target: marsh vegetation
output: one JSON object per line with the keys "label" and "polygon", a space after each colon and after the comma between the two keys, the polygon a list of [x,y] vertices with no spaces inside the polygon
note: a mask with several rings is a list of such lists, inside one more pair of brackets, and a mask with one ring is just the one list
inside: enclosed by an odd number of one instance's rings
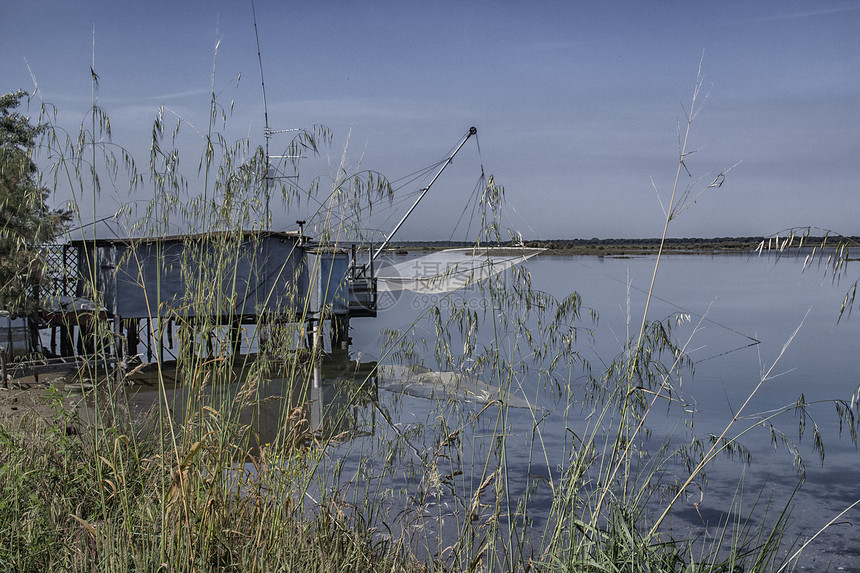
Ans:
{"label": "marsh vegetation", "polygon": [[[302,199],[319,205],[307,226],[322,248],[341,248],[364,237],[349,215],[389,198],[392,188],[379,174],[350,171],[343,162],[330,180],[299,184],[300,156],[322,150],[332,136],[323,127],[300,132],[285,145],[278,171],[291,177],[270,179],[265,154],[248,140],[228,141],[220,129],[230,117],[214,95],[200,155],[189,161],[174,144],[185,125],[157,113],[146,169],[111,145],[109,119],[96,102],[80,133],[67,138],[50,124],[54,113],[45,107],[39,152],[52,163],[46,179],[71,191],[78,227],[108,190],[145,187],[154,193],[141,217],[119,216],[131,241],[162,237],[176,230],[219,232],[204,251],[191,240],[178,263],[188,294],[168,306],[156,285],[146,328],[155,340],[165,335],[166,314],[179,324],[173,356],[156,355],[152,364],[119,368],[105,360],[90,360],[65,381],[86,393],[88,408],[69,410],[57,389],[54,418],[27,417],[0,426],[0,565],[13,571],[288,571],[773,571],[793,569],[806,544],[789,533],[790,499],[765,511],[766,500],[750,508],[740,493],[722,520],[699,532],[671,527],[674,509],[699,493],[711,467],[730,457],[743,461],[752,455],[746,440],[763,440],[785,449],[785,471],[802,482],[801,438],[822,452],[826,441],[811,413],[814,396],[792,396],[789,404],[768,412],[752,411],[761,390],[772,383],[795,332],[785,332],[786,347],[768,362],[719,428],[696,433],[687,382],[692,379],[698,331],[708,320],[679,311],[653,319],[669,225],[704,192],[721,184],[728,171],[684,182],[693,167],[687,139],[700,105],[698,82],[680,128],[676,183],[664,199],[665,226],[640,308],[621,299],[628,316],[615,348],[596,358],[586,352],[600,318],[571,286],[556,295],[536,287],[526,266],[471,286],[469,297],[443,296],[416,308],[408,324],[379,324],[382,334],[371,365],[305,348],[307,310],[296,297],[295,316],[245,328],[246,353],[235,355],[225,326],[234,324],[244,295],[235,255],[248,230],[268,229],[268,195],[287,205]],[[406,393],[377,391],[396,365],[401,372],[443,372],[464,384],[477,379],[499,391],[482,399],[463,399],[463,393],[441,392],[417,410]],[[509,241],[512,235],[497,222],[505,190],[487,181],[480,199],[478,244]],[[332,407],[316,422],[311,414],[321,366],[343,364]],[[94,320],[91,332],[94,356],[109,357],[120,338],[108,319]],[[856,441],[859,403],[848,395],[832,401],[843,435]],[[152,405],[143,415],[132,405],[144,373]],[[82,269],[89,297],[99,303],[96,268]],[[197,166],[197,176],[185,178],[179,165]],[[259,423],[268,415],[271,432],[263,435]],[[679,431],[665,432],[667,415]]]}

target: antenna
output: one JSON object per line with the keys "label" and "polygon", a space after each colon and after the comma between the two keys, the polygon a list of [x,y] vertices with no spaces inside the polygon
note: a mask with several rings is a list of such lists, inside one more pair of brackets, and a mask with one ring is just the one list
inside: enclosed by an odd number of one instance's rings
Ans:
{"label": "antenna", "polygon": [[269,184],[270,176],[270,168],[269,145],[270,133],[268,120],[267,103],[262,61],[255,9],[254,0],[251,0],[253,20],[260,72],[264,114],[265,144],[265,165],[264,184],[265,206],[265,219],[264,224],[267,231],[270,229],[270,214],[269,210],[270,196]]}

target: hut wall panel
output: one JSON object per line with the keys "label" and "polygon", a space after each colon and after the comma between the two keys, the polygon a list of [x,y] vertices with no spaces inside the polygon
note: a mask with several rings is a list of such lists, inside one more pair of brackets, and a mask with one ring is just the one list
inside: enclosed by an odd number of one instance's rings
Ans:
{"label": "hut wall panel", "polygon": [[118,246],[119,263],[113,278],[115,283],[117,304],[117,313],[124,318],[145,318],[158,316],[157,308],[162,305],[162,316],[168,314],[164,309],[179,310],[186,289],[181,270],[183,247],[181,242],[164,242],[162,243],[139,243],[133,247],[124,244]]}
{"label": "hut wall panel", "polygon": [[[198,314],[222,318],[250,317],[270,313],[293,317],[305,307],[308,290],[308,273],[304,260],[304,248],[298,245],[295,237],[274,235],[247,240],[227,248],[202,238],[144,241],[136,243],[114,242],[100,245],[97,252],[98,286],[108,312],[130,319],[172,315],[188,317]],[[84,249],[79,250],[79,260],[85,263]],[[88,269],[84,263],[80,268]]]}
{"label": "hut wall panel", "polygon": [[347,253],[333,252],[318,252],[308,256],[310,272],[314,279],[311,286],[312,300],[312,307],[316,312],[325,308],[336,315],[343,316],[349,314],[349,291],[348,278],[350,257]]}

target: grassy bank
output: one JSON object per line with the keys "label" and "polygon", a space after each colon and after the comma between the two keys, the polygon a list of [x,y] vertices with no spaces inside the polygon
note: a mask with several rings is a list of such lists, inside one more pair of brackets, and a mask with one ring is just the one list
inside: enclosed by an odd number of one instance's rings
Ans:
{"label": "grassy bank", "polygon": [[284,424],[290,428],[282,438],[261,448],[250,446],[249,427],[230,415],[254,406],[238,404],[242,396],[226,402],[207,401],[220,410],[201,410],[169,428],[161,424],[157,408],[131,415],[128,393],[103,391],[76,396],[87,405],[72,408],[60,389],[30,387],[13,402],[29,409],[27,414],[4,420],[0,426],[0,563],[5,571],[348,571],[419,570],[393,545],[374,538],[361,518],[334,504],[305,508],[308,474],[326,447],[304,425],[301,411],[285,407]]}

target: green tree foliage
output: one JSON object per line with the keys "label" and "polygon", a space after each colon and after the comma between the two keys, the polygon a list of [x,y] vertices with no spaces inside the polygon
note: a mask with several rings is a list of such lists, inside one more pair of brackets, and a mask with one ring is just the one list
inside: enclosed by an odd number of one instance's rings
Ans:
{"label": "green tree foliage", "polygon": [[38,306],[36,288],[41,281],[43,266],[35,246],[53,239],[59,234],[69,220],[69,212],[50,209],[47,204],[50,191],[40,184],[38,170],[32,159],[32,154],[39,136],[44,130],[44,126],[32,126],[28,117],[14,111],[28,94],[24,90],[0,96],[0,308],[17,313],[28,313]]}

